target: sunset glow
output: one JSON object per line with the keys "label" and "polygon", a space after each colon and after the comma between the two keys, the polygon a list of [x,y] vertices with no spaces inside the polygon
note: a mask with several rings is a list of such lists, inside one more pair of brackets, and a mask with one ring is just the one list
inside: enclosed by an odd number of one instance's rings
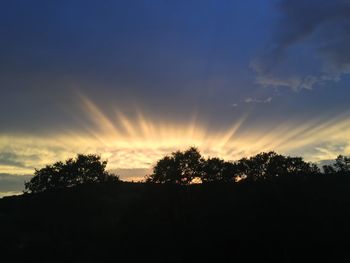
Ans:
{"label": "sunset glow", "polygon": [[309,161],[317,162],[334,158],[340,153],[346,154],[350,153],[350,122],[349,113],[327,119],[319,118],[304,124],[287,120],[267,130],[246,130],[242,128],[243,124],[249,122],[249,117],[247,113],[225,130],[214,131],[200,122],[200,116],[191,116],[188,121],[177,125],[150,119],[141,112],[135,112],[135,118],[130,118],[116,109],[114,113],[115,118],[111,118],[92,101],[86,97],[81,95],[81,109],[86,115],[87,123],[82,124],[83,129],[79,133],[67,130],[59,134],[45,137],[27,136],[0,136],[0,151],[11,151],[16,158],[12,162],[0,165],[0,173],[15,174],[32,174],[34,168],[40,168],[52,162],[72,157],[77,153],[100,153],[104,159],[109,160],[108,169],[116,172],[127,180],[142,180],[143,176],[150,172],[156,161],[165,155],[177,150],[183,150],[192,146],[197,146],[204,156],[217,156],[229,160],[236,160],[242,157],[254,155],[260,152],[274,150],[283,154],[302,155]]}
{"label": "sunset glow", "polygon": [[340,154],[350,154],[350,117],[349,100],[350,68],[349,5],[347,1],[276,1],[197,1],[156,1],[137,3],[130,1],[110,1],[102,5],[98,2],[62,1],[58,3],[23,1],[6,3],[0,11],[0,30],[3,34],[0,56],[0,192],[14,192],[23,189],[23,182],[32,176],[34,169],[72,157],[79,153],[97,153],[108,160],[108,168],[127,180],[140,180],[151,171],[154,164],[165,155],[194,146],[205,156],[217,156],[230,161],[271,150],[282,154],[298,156],[321,165],[330,161]]}

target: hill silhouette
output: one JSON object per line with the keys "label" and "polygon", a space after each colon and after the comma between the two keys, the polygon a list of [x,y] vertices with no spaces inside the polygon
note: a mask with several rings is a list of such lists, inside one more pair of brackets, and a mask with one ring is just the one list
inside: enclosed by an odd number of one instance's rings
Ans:
{"label": "hill silhouette", "polygon": [[236,184],[218,183],[191,185],[113,182],[109,183],[83,184],[64,189],[56,189],[39,193],[4,198],[0,200],[0,216],[1,234],[0,245],[3,257],[9,256],[13,260],[60,261],[65,260],[87,262],[106,260],[117,262],[246,262],[250,261],[261,262],[350,262],[349,242],[350,226],[350,176],[341,172],[331,175],[322,174],[303,176],[274,177],[259,181],[244,181]]}

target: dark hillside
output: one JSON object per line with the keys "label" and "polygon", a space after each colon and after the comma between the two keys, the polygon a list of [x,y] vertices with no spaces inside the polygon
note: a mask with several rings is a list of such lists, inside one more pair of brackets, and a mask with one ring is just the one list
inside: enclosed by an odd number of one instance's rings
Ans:
{"label": "dark hillside", "polygon": [[185,262],[189,261],[244,262],[251,260],[258,262],[300,262],[305,261],[350,262],[350,177],[338,175],[330,176],[300,176],[253,182],[245,182],[234,184],[207,184],[186,186],[153,184],[119,183],[84,185],[68,189],[4,198],[0,200],[1,250],[3,255],[9,254],[10,258],[32,259],[49,261],[70,260],[74,259],[83,262],[96,261],[109,258],[116,262],[128,262],[138,260],[144,262]]}

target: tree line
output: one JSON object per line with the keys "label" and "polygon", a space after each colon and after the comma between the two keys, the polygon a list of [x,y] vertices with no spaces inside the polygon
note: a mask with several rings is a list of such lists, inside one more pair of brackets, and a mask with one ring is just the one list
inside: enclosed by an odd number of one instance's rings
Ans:
{"label": "tree line", "polygon": [[304,161],[302,157],[293,157],[281,155],[273,151],[267,152],[263,152],[249,158],[242,158],[237,161],[226,161],[217,157],[205,159],[194,146],[185,151],[177,151],[163,158],[157,162],[153,169],[153,173],[146,177],[146,182],[157,183],[166,183],[186,185],[196,182],[206,183],[217,182],[231,183],[238,182],[242,180],[249,181],[255,181],[287,176],[333,174],[350,174],[350,157],[339,155],[332,164],[323,165],[322,170],[314,163]]}
{"label": "tree line", "polygon": [[[242,181],[254,181],[271,179],[276,177],[295,176],[301,175],[306,176],[311,175],[350,174],[350,157],[339,155],[332,164],[324,165],[321,170],[316,164],[304,161],[302,157],[296,157],[284,156],[272,151],[268,152],[263,152],[249,158],[242,158],[237,161],[226,161],[220,158],[214,157],[204,158],[196,147],[192,147],[184,151],[177,151],[160,159],[153,168],[152,174],[145,176],[145,183],[175,184],[186,185],[197,183],[236,183]],[[36,169],[34,173],[34,177],[29,181],[25,183],[25,192],[30,192],[34,193],[49,190],[76,186],[81,184],[96,183],[119,182],[120,179],[118,175],[106,171],[107,161],[102,161],[101,156],[94,154],[86,155],[82,154],[78,154],[76,158],[69,159],[64,162],[57,162],[40,169]]]}
{"label": "tree line", "polygon": [[154,167],[152,174],[146,177],[146,182],[159,183],[167,183],[187,185],[196,182],[206,183],[217,182],[237,182],[243,180],[250,181],[254,181],[272,178],[281,176],[296,175],[312,175],[319,174],[320,170],[317,165],[309,162],[305,162],[302,157],[293,157],[280,155],[272,151],[268,152],[263,152],[249,158],[243,158],[237,161],[226,161],[222,159],[214,157],[205,159],[200,153],[197,148],[193,147],[185,151],[176,151],[158,161]]}

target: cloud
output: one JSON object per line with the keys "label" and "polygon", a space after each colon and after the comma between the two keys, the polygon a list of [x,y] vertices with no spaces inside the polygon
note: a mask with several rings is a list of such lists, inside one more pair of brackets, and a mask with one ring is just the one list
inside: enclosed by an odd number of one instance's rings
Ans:
{"label": "cloud", "polygon": [[24,168],[33,168],[32,166],[28,166],[28,162],[27,164],[24,160],[29,161],[38,161],[39,159],[39,157],[35,155],[24,155],[22,154],[20,155],[13,152],[0,152],[0,166],[14,166]]}
{"label": "cloud", "polygon": [[24,182],[29,180],[31,176],[32,175],[16,175],[12,174],[0,173],[0,197],[2,197],[8,195],[12,195],[21,193],[24,189]]}
{"label": "cloud", "polygon": [[350,73],[350,32],[348,29],[350,25],[350,0],[311,0],[307,1],[299,0],[282,0],[277,2],[276,8],[281,16],[272,38],[262,55],[251,62],[251,66],[257,74],[257,82],[263,86],[276,87],[288,87],[295,90],[306,89],[310,89],[316,85],[325,83],[327,81],[338,81],[342,74]]}
{"label": "cloud", "polygon": [[[271,103],[273,99],[272,97],[268,97],[265,99],[260,99],[249,97],[243,100],[243,102],[247,104],[260,104]],[[239,103],[235,103],[230,105],[232,106],[230,107],[237,107],[241,104]]]}
{"label": "cloud", "polygon": [[259,99],[248,97],[250,98],[246,98],[245,101],[245,103],[270,103],[272,101],[272,97],[269,97],[265,99]]}
{"label": "cloud", "polygon": [[16,154],[8,152],[4,152],[0,153],[0,165],[9,166],[17,166],[22,167],[26,166],[22,162],[18,161],[18,156]]}
{"label": "cloud", "polygon": [[142,168],[129,168],[131,169],[123,168],[115,169],[110,171],[116,174],[121,176],[119,177],[123,180],[130,181],[140,181],[144,179],[146,175],[152,173],[152,169]]}

